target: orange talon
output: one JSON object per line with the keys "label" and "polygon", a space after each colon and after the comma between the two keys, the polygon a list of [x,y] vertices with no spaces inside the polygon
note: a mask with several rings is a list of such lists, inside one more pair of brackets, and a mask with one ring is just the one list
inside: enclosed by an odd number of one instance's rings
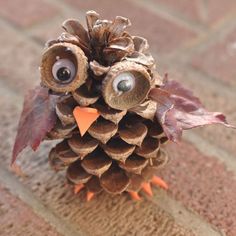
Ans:
{"label": "orange talon", "polygon": [[140,201],[141,199],[139,195],[138,196],[138,192],[130,191],[128,192],[132,199],[136,201]]}
{"label": "orange talon", "polygon": [[153,184],[163,188],[163,189],[167,190],[168,188],[168,186],[166,182],[159,177],[155,176],[154,175],[151,181]]}
{"label": "orange talon", "polygon": [[87,202],[88,202],[94,197],[94,193],[93,192],[89,192],[88,190],[87,195]]}
{"label": "orange talon", "polygon": [[80,192],[84,187],[84,185],[82,184],[77,184],[79,185],[75,185],[74,188],[74,194],[76,194]]}
{"label": "orange talon", "polygon": [[153,194],[150,183],[143,182],[145,183],[142,184],[142,188],[145,193],[152,197],[153,195]]}

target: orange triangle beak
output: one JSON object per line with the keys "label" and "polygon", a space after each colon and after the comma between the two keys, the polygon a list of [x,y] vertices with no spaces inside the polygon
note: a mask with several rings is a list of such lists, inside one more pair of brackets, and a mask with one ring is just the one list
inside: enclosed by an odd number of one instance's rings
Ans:
{"label": "orange triangle beak", "polygon": [[99,114],[97,109],[93,108],[85,107],[81,107],[77,106],[73,111],[73,114],[74,116],[80,131],[81,136],[83,136],[92,124],[95,120],[96,121],[100,114]]}

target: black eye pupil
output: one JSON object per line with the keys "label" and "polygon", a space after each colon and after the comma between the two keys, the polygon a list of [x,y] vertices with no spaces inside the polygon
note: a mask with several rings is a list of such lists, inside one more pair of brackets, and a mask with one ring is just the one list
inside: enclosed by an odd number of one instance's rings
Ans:
{"label": "black eye pupil", "polygon": [[129,91],[132,87],[132,85],[130,81],[128,80],[123,80],[119,82],[117,86],[117,89],[120,91],[125,92]]}
{"label": "black eye pupil", "polygon": [[63,82],[69,80],[71,76],[71,71],[66,67],[61,67],[57,72],[57,79]]}

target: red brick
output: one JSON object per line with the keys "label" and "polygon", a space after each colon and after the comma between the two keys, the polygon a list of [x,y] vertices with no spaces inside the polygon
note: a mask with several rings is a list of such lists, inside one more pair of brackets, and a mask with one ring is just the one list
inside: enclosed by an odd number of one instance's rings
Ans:
{"label": "red brick", "polygon": [[46,3],[45,1],[37,0],[16,0],[12,1],[0,0],[0,15],[8,20],[14,24],[23,27],[28,27],[34,25],[34,24],[39,22],[48,20],[49,18],[53,17],[58,13],[58,9],[54,6],[51,4]]}
{"label": "red brick", "polygon": [[42,219],[35,215],[29,207],[17,198],[13,196],[5,189],[0,185],[0,236],[21,236],[26,235],[43,236],[47,235],[48,236],[59,236],[59,234],[49,225]]}
{"label": "red brick", "polygon": [[236,74],[235,70],[236,52],[236,27],[231,33],[208,48],[205,51],[197,53],[192,60],[193,67],[204,72],[213,77],[223,81],[231,85],[236,86],[236,79],[235,81]]}
{"label": "red brick", "polygon": [[156,50],[157,52],[162,54],[166,53],[170,53],[182,46],[186,43],[195,38],[196,34],[174,23],[160,17],[139,6],[137,6],[133,3],[125,0],[116,1],[112,1],[102,0],[96,3],[92,0],[82,1],[84,0],[65,0],[73,6],[77,7],[78,10],[85,12],[92,9],[96,10],[101,16],[105,18],[112,19],[117,15],[121,15],[129,18],[132,22],[132,26],[130,31],[135,34],[142,36],[148,39],[152,50]]}
{"label": "red brick", "polygon": [[236,180],[234,174],[226,170],[224,165],[220,163],[215,159],[204,155],[200,153],[190,144],[183,142],[179,146],[172,144],[167,147],[171,160],[169,164],[162,172],[162,176],[170,184],[170,194],[175,198],[183,203],[187,207],[193,210],[209,221],[211,223],[226,232],[228,236],[235,236],[236,228],[236,197],[235,199],[236,191]]}
{"label": "red brick", "polygon": [[217,23],[224,18],[227,14],[231,14],[232,12],[236,11],[236,2],[233,0],[221,1],[223,0],[208,0],[210,1],[196,0],[191,1],[185,0],[179,0],[178,3],[174,0],[153,0],[153,2],[156,2],[158,8],[158,4],[161,4],[173,11],[175,11],[188,19],[192,20],[199,23],[209,25],[211,26]]}

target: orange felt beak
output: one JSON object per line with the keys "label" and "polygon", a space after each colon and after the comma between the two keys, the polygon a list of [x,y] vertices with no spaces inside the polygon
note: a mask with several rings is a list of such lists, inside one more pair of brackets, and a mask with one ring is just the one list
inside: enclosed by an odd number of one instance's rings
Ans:
{"label": "orange felt beak", "polygon": [[94,108],[84,107],[80,107],[78,106],[73,110],[73,114],[77,123],[78,127],[80,131],[81,136],[83,136],[92,124],[100,115],[98,112],[98,110]]}

